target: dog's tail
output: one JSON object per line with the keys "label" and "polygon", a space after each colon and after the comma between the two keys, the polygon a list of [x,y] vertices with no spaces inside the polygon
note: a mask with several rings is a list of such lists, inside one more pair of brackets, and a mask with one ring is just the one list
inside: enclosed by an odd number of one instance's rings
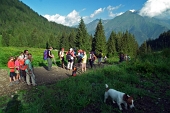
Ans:
{"label": "dog's tail", "polygon": [[107,84],[105,84],[107,90],[109,88]]}
{"label": "dog's tail", "polygon": [[105,83],[106,88],[106,92],[109,90],[109,86],[106,84]]}

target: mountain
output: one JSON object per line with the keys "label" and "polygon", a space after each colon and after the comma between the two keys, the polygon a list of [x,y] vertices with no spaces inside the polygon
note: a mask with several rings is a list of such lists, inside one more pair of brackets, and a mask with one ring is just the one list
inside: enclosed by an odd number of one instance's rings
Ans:
{"label": "mountain", "polygon": [[67,33],[69,35],[73,30],[77,30],[74,28],[68,27],[54,22],[50,22],[45,18],[34,11],[28,6],[23,3],[22,1],[16,0],[0,0],[0,35],[2,35],[2,42],[3,46],[16,46],[35,47],[46,47],[47,41],[50,46],[57,47],[60,43],[59,41],[62,36],[63,33]]}
{"label": "mountain", "polygon": [[[145,40],[150,39],[154,39],[159,37],[159,35],[165,31],[168,31],[170,28],[170,20],[161,20],[153,18],[143,17],[138,14],[138,12],[134,12],[128,11],[123,14],[114,18],[115,19],[106,20],[102,20],[102,23],[104,27],[106,37],[109,38],[110,35],[112,31],[119,32],[125,32],[126,30],[133,34],[134,34],[135,37],[139,45],[143,43]],[[96,26],[97,26],[98,20],[99,19],[97,19],[86,25],[88,33],[90,34],[94,34]]]}

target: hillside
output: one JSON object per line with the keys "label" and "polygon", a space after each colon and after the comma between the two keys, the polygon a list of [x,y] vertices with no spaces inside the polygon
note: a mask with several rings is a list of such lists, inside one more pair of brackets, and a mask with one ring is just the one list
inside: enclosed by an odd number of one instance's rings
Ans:
{"label": "hillside", "polygon": [[[165,31],[169,30],[170,29],[170,25],[169,20],[160,20],[153,18],[143,17],[137,14],[137,12],[134,12],[128,11],[123,14],[114,18],[115,19],[107,20],[102,20],[105,31],[105,33],[107,38],[109,37],[112,31],[119,32],[119,31],[124,32],[127,30],[134,35],[139,45],[144,41],[150,38],[150,39],[154,39],[159,37],[159,35]],[[96,29],[92,29],[95,28],[98,22],[98,20],[95,20],[88,24],[87,25],[87,29],[90,34],[94,34],[95,30]]]}
{"label": "hillside", "polygon": [[[45,47],[47,42],[51,44],[49,45],[54,45],[57,47],[59,44],[59,40],[63,32],[67,32],[69,34],[72,30],[76,30],[75,29],[52,22],[50,22],[42,16],[37,13],[34,11],[29,7],[20,1],[18,0],[1,0],[0,3],[0,35],[2,35],[2,40],[3,46],[20,46],[39,47]],[[52,40],[51,42],[49,41]]]}
{"label": "hillside", "polygon": [[161,50],[166,48],[170,48],[170,30],[166,32],[165,32],[161,34],[160,34],[159,38],[154,39],[150,40],[147,41],[147,45],[149,45],[153,51],[156,51]]}

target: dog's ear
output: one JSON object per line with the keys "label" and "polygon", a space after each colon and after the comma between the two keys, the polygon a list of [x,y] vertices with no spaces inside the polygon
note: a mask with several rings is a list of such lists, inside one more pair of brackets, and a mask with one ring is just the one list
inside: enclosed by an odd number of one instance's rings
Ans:
{"label": "dog's ear", "polygon": [[128,100],[128,95],[126,94],[123,95],[123,100],[126,101]]}

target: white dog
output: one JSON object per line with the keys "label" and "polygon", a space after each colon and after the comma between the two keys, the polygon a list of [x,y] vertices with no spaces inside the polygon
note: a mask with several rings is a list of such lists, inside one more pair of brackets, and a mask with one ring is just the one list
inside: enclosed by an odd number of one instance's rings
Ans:
{"label": "white dog", "polygon": [[130,96],[124,93],[113,89],[109,89],[108,85],[106,84],[105,83],[106,89],[104,96],[104,102],[106,102],[106,100],[108,97],[109,95],[112,99],[112,100],[114,104],[116,100],[117,105],[118,105],[120,110],[122,110],[121,104],[123,103],[125,105],[125,109],[127,109],[127,105],[131,106],[129,107],[132,108],[134,107],[133,101],[134,102],[133,98]]}

